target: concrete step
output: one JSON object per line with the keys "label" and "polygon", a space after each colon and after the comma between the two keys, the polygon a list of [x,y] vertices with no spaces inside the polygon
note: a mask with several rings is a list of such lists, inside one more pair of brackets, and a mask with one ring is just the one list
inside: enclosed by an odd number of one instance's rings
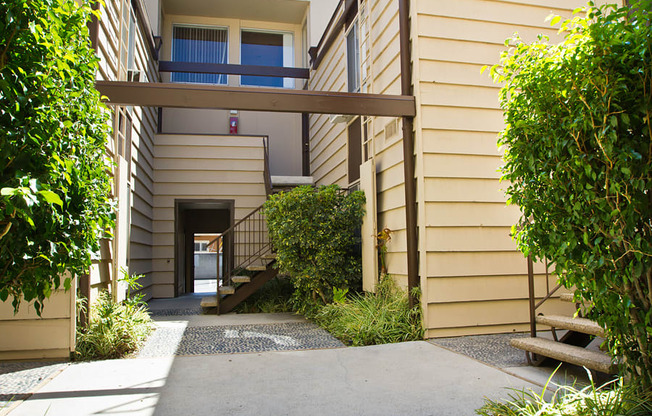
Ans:
{"label": "concrete step", "polygon": [[554,315],[539,315],[536,319],[537,323],[538,323],[556,328],[571,330],[576,332],[603,337],[605,336],[603,328],[593,321],[585,318],[575,318],[566,316]]}
{"label": "concrete step", "polygon": [[246,266],[246,270],[251,271],[264,271],[268,268],[265,266],[256,265]]}
{"label": "concrete step", "polygon": [[574,298],[573,300],[574,294],[572,293],[562,293],[560,296],[560,301],[571,303],[575,303]]}
{"label": "concrete step", "polygon": [[590,305],[590,303],[584,302],[583,301],[579,302],[575,302],[574,299],[574,294],[572,293],[564,293],[562,294],[561,294],[559,299],[564,302],[573,303],[579,303],[581,306],[586,307]]}
{"label": "concrete step", "polygon": [[267,260],[275,260],[277,257],[278,256],[274,253],[270,253],[272,254],[268,254],[261,256],[262,259]]}
{"label": "concrete step", "polygon": [[510,345],[516,348],[530,352],[539,355],[576,365],[581,366],[607,374],[614,374],[616,371],[616,366],[611,362],[611,358],[604,353],[592,351],[579,347],[569,345],[542,338],[518,338],[510,340]]}
{"label": "concrete step", "polygon": [[234,283],[248,283],[251,281],[251,277],[247,276],[233,276],[230,280]]}
{"label": "concrete step", "polygon": [[219,288],[219,291],[220,295],[230,295],[235,293],[235,287],[231,286],[223,286]]}
{"label": "concrete step", "polygon": [[217,297],[215,296],[209,296],[205,297],[202,297],[201,302],[200,304],[202,308],[217,307]]}

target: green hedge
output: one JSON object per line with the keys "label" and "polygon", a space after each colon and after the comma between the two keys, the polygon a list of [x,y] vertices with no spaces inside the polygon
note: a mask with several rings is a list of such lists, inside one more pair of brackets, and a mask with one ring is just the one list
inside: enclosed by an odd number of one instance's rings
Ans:
{"label": "green hedge", "polygon": [[296,310],[307,313],[316,306],[331,302],[333,297],[333,288],[359,288],[361,280],[361,258],[356,246],[359,242],[359,231],[364,210],[364,194],[358,191],[347,194],[334,185],[315,188],[308,186],[297,187],[290,191],[272,195],[264,207],[272,243],[277,255],[279,273],[289,275],[295,288],[293,297]]}
{"label": "green hedge", "polygon": [[595,305],[594,317],[606,330],[609,348],[612,354],[623,357],[627,372],[648,388],[652,388],[652,38],[651,1],[645,0],[620,9],[613,6],[590,7],[569,20],[554,18],[552,24],[560,22],[565,39],[560,45],[550,45],[544,37],[528,45],[517,38],[510,42],[511,50],[503,54],[501,65],[492,69],[495,80],[505,84],[500,94],[507,126],[499,141],[506,148],[503,178],[509,183],[508,192],[510,202],[520,207],[523,217],[514,232],[521,251],[538,259],[548,258],[555,264],[556,272],[566,287],[575,286],[582,297]]}

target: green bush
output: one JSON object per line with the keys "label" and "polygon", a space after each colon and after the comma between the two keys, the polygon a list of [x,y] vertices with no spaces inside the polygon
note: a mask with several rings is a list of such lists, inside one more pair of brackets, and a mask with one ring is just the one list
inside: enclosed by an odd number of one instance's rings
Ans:
{"label": "green bush", "polygon": [[507,191],[510,203],[518,205],[523,213],[519,226],[513,230],[521,250],[537,259],[547,258],[553,262],[561,282],[568,288],[575,286],[580,296],[596,306],[593,316],[605,329],[610,352],[614,355],[623,357],[627,372],[637,381],[652,389],[652,137],[650,120],[652,112],[652,49],[651,0],[645,0],[623,8],[613,6],[589,7],[584,18],[578,15],[569,20],[553,19],[553,25],[560,21],[565,38],[560,45],[550,45],[544,36],[529,45],[514,37],[510,50],[502,55],[501,65],[491,69],[494,79],[505,84],[501,92],[501,103],[505,113],[506,126],[498,142],[506,148],[503,178],[510,184]]}
{"label": "green bush", "polygon": [[333,296],[333,288],[358,288],[361,280],[361,259],[356,247],[364,209],[364,194],[359,191],[346,194],[335,185],[316,188],[308,186],[298,187],[290,191],[272,195],[266,203],[264,208],[267,219],[270,237],[277,254],[277,262],[280,273],[290,276],[295,289],[293,300],[296,311],[306,313],[330,302]]}
{"label": "green bush", "polygon": [[[5,301],[11,296],[16,309],[21,298],[32,302],[39,313],[44,299],[60,284],[60,276],[67,271],[74,277],[84,273],[91,265],[91,252],[99,250],[99,238],[112,224],[110,213],[110,166],[104,149],[110,132],[108,125],[109,114],[100,102],[100,94],[94,89],[95,75],[98,60],[89,44],[86,23],[91,12],[88,4],[79,7],[74,0],[7,0],[0,3],[0,300]],[[70,286],[71,278],[65,278],[62,283],[67,290]]]}
{"label": "green bush", "polygon": [[592,416],[596,415],[605,416],[648,416],[652,414],[652,395],[625,384],[621,379],[616,382],[611,382],[597,388],[593,383],[581,389],[570,386],[561,386],[557,388],[550,398],[546,400],[548,383],[540,395],[531,390],[516,390],[504,401],[485,400],[485,404],[482,408],[478,409],[476,413],[483,416]]}
{"label": "green bush", "polygon": [[[78,327],[75,358],[81,360],[121,358],[139,349],[142,345],[153,328],[152,321],[144,303],[141,295],[133,295],[120,302],[115,301],[108,291],[102,291],[95,302],[90,306],[89,323],[87,328]],[[143,276],[124,276],[130,288],[137,291],[141,287],[136,281]]]}
{"label": "green bush", "polygon": [[348,345],[359,346],[392,343],[417,340],[422,340],[424,333],[422,325],[420,303],[410,309],[408,294],[398,287],[391,276],[385,275],[378,284],[376,293],[366,293],[359,295],[355,295],[350,299],[345,299],[344,292],[335,291],[339,298],[334,303],[323,306],[313,318],[318,324]]}

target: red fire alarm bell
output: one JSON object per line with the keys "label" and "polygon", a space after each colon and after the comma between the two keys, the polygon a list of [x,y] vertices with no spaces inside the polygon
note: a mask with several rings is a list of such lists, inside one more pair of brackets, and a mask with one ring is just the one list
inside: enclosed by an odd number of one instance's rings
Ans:
{"label": "red fire alarm bell", "polygon": [[238,134],[238,117],[233,117],[233,116],[229,118],[230,130],[230,134]]}

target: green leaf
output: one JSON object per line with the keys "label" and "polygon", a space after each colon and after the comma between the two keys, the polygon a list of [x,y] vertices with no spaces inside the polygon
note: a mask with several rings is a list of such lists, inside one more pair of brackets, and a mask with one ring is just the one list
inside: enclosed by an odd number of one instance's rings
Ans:
{"label": "green leaf", "polygon": [[0,195],[5,196],[12,196],[17,194],[18,193],[18,189],[14,188],[9,188],[8,187],[0,189]]}
{"label": "green leaf", "polygon": [[60,206],[63,207],[63,202],[59,196],[55,193],[51,191],[46,190],[42,190],[38,193],[50,204],[55,204]]}

